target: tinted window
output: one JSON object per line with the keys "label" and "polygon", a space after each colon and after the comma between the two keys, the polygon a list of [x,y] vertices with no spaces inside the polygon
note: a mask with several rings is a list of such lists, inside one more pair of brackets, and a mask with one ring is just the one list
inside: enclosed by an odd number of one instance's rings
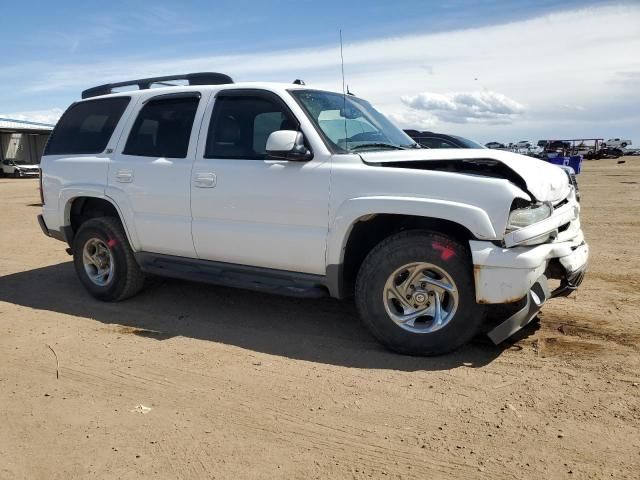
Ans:
{"label": "tinted window", "polygon": [[217,97],[209,128],[205,152],[205,158],[260,159],[266,159],[266,145],[269,135],[273,132],[279,130],[298,130],[298,124],[282,104],[274,99],[254,95],[228,96]]}
{"label": "tinted window", "polygon": [[162,98],[148,101],[140,111],[127,140],[123,154],[132,155],[152,157],[185,158],[187,154],[192,128],[200,97],[194,96],[192,97]]}
{"label": "tinted window", "polygon": [[87,101],[74,104],[67,110],[58,122],[45,148],[45,155],[76,154],[96,154],[104,151],[115,128],[130,100],[129,96]]}

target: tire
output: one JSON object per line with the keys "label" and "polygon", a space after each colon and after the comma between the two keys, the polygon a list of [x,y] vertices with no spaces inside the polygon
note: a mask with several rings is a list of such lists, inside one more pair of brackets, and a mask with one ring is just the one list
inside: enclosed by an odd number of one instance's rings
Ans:
{"label": "tire", "polygon": [[[474,281],[469,250],[467,246],[448,236],[424,230],[414,230],[395,234],[378,244],[366,257],[357,276],[355,298],[358,311],[363,322],[375,337],[389,349],[404,354],[426,356],[439,355],[453,351],[469,341],[479,330],[484,318],[484,307],[476,303]],[[453,293],[436,293],[446,291],[418,281],[418,287],[411,290],[414,295],[427,291],[428,303],[421,305],[442,305],[442,312],[450,311],[438,328],[435,315],[420,316],[411,327],[407,324],[399,325],[392,315],[399,316],[400,303],[394,294],[388,295],[390,282],[396,283],[405,273],[394,276],[406,266],[413,264],[416,275],[429,281],[435,280],[454,288]],[[428,265],[427,270],[421,270],[424,265]]]}
{"label": "tire", "polygon": [[[99,300],[114,302],[123,300],[136,294],[142,289],[144,282],[144,275],[135,259],[122,225],[120,221],[113,217],[101,217],[88,220],[81,225],[73,241],[73,253],[75,270],[81,282],[90,294]],[[89,253],[99,250],[103,254],[97,256],[109,264],[109,274],[99,274],[100,270],[85,259],[85,247]]]}

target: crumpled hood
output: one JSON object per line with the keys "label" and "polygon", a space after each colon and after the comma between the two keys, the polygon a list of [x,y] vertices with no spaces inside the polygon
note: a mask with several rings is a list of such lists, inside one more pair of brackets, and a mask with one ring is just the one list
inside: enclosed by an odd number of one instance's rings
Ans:
{"label": "crumpled hood", "polygon": [[508,167],[520,176],[525,182],[530,193],[539,201],[546,201],[554,203],[563,199],[569,194],[570,188],[568,178],[565,172],[553,164],[534,158],[523,155],[505,151],[488,149],[412,149],[410,150],[390,150],[360,153],[362,160],[366,163],[380,164],[398,162],[441,160],[490,159],[498,161]]}

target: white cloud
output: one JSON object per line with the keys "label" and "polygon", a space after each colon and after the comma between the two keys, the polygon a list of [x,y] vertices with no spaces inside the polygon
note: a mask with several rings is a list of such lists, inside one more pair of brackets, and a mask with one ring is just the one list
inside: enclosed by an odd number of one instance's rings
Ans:
{"label": "white cloud", "polygon": [[487,122],[495,124],[502,123],[510,123],[518,116],[524,112],[524,106],[512,99],[502,94],[486,90],[488,91],[454,92],[441,94],[429,92],[423,92],[413,96],[402,96],[401,100],[403,104],[415,110],[427,112],[434,117],[445,122],[456,123],[479,122]]}
{"label": "white cloud", "polygon": [[[430,128],[483,140],[510,141],[529,137],[548,138],[590,136],[639,136],[640,101],[637,73],[640,69],[640,31],[640,4],[635,3],[571,10],[505,24],[446,32],[419,34],[349,43],[344,45],[346,81],[354,93],[369,100],[404,127]],[[339,47],[337,43],[311,48],[232,55],[206,55],[157,59],[121,56],[115,59],[65,65],[54,61],[31,64],[5,62],[0,80],[0,104],[17,111],[38,108],[33,99],[28,106],[18,105],[18,100],[41,98],[51,106],[53,98],[60,98],[60,108],[78,98],[81,90],[105,82],[194,71],[222,71],[239,80],[291,81],[301,77],[308,85],[340,91],[341,87]],[[415,99],[420,109],[409,107],[403,98]]]}
{"label": "white cloud", "polygon": [[7,114],[0,113],[0,117],[18,120],[38,122],[38,123],[55,124],[62,114],[64,109],[58,108],[53,108],[48,110],[24,111],[25,112],[5,113]]}

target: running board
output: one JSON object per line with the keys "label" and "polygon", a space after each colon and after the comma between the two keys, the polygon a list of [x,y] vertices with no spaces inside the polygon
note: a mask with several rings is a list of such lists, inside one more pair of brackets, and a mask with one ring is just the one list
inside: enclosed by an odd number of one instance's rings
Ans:
{"label": "running board", "polygon": [[325,276],[262,268],[219,262],[143,252],[139,252],[134,255],[143,272],[160,276],[169,277],[185,280],[257,291],[291,297],[308,298],[318,298],[328,296],[328,292],[324,285]]}
{"label": "running board", "polygon": [[527,295],[527,300],[524,307],[494,328],[487,334],[494,344],[498,345],[516,333],[532,321],[540,310],[545,301],[551,297],[546,278],[543,274],[534,284]]}

